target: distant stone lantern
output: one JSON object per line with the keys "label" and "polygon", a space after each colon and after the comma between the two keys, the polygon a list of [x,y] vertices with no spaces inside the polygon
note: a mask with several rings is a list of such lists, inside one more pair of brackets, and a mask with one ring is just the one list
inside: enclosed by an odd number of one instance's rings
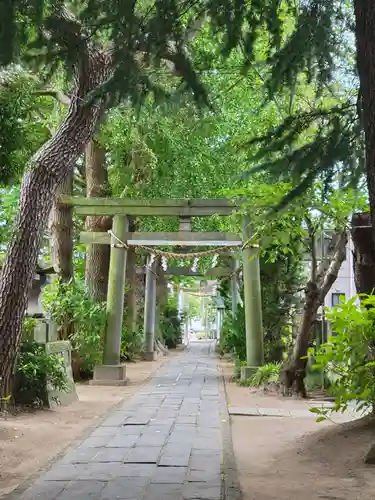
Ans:
{"label": "distant stone lantern", "polygon": [[34,318],[39,320],[34,332],[34,340],[39,343],[44,343],[57,340],[57,330],[56,326],[47,316],[43,309],[41,301],[42,288],[51,281],[51,275],[55,274],[55,269],[51,264],[45,263],[38,263],[36,270],[33,277],[32,284],[28,292],[28,307],[26,313],[26,317]]}

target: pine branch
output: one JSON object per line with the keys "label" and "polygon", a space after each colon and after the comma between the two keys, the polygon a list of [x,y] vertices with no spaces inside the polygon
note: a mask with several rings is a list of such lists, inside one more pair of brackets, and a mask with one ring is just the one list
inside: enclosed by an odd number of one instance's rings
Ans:
{"label": "pine branch", "polygon": [[71,99],[66,95],[62,92],[57,90],[37,90],[39,91],[35,91],[35,94],[39,96],[49,96],[54,98],[61,104],[69,106],[71,102]]}

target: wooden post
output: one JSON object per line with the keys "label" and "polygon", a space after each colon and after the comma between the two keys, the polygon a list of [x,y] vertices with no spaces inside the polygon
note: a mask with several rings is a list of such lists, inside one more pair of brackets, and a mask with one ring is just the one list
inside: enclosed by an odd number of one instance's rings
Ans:
{"label": "wooden post", "polygon": [[[109,276],[107,298],[107,318],[103,359],[103,365],[115,365],[120,363],[120,356],[124,303],[125,286],[127,251],[125,248],[116,246],[119,242],[112,236],[111,243],[111,250],[109,270]],[[128,220],[126,216],[115,215],[113,221],[113,232],[120,240],[124,241],[124,236],[128,229]]]}
{"label": "wooden post", "polygon": [[154,343],[155,341],[155,330],[156,308],[156,277],[157,261],[155,260],[151,264],[151,255],[147,262],[146,273],[145,300],[144,315],[144,359],[151,361],[155,359]]}
{"label": "wooden post", "polygon": [[[261,291],[259,257],[259,248],[248,246],[243,249],[243,269],[244,291],[244,302],[246,329],[246,343],[247,367],[242,367],[241,378],[249,378],[253,373],[255,368],[261,366],[264,362],[263,339],[262,315]],[[251,234],[251,230],[249,222],[249,218],[245,218],[243,225],[244,242],[246,243],[250,238]]]}

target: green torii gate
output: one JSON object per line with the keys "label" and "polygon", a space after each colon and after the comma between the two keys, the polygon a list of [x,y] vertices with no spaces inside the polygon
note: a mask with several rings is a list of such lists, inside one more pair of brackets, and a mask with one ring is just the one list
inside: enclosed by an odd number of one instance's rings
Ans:
{"label": "green torii gate", "polygon": [[[85,216],[113,216],[113,224],[111,233],[93,232],[81,232],[80,241],[86,244],[111,244],[107,304],[107,316],[104,345],[103,364],[95,368],[93,383],[100,385],[122,385],[126,383],[126,368],[120,361],[120,354],[125,285],[127,248],[131,246],[145,246],[149,247],[162,246],[186,246],[241,247],[243,257],[244,303],[246,325],[246,337],[247,367],[244,367],[242,375],[246,377],[250,375],[253,369],[263,364],[263,339],[260,276],[258,250],[257,246],[245,245],[251,235],[248,221],[244,222],[242,235],[216,232],[190,232],[190,218],[217,215],[229,217],[237,207],[233,202],[223,199],[135,200],[131,199],[71,197],[63,195],[60,199],[61,203],[74,206],[75,214]],[[153,334],[155,318],[155,271],[149,266],[146,271],[145,324],[145,353],[147,359],[154,359],[153,347],[154,343]],[[129,232],[128,216],[174,216],[180,218],[180,230],[176,232]],[[225,275],[228,270],[222,270]]]}

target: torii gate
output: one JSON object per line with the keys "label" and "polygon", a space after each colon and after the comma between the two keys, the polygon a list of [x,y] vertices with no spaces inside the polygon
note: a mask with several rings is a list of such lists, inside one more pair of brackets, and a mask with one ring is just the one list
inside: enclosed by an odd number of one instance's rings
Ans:
{"label": "torii gate", "polygon": [[[251,236],[249,222],[245,220],[242,235],[216,232],[190,232],[190,218],[217,215],[230,216],[238,206],[228,200],[220,199],[139,200],[115,198],[96,198],[74,197],[62,195],[60,199],[61,203],[73,206],[76,214],[84,216],[113,216],[112,234],[100,232],[80,232],[80,242],[87,244],[111,244],[107,301],[107,316],[104,345],[103,364],[95,367],[93,383],[99,385],[124,385],[126,381],[126,366],[120,363],[120,355],[124,302],[127,250],[128,246],[188,246],[241,247],[243,259],[244,305],[246,324],[246,337],[247,367],[243,367],[242,376],[247,378],[255,368],[263,364],[263,337],[259,257],[258,246],[246,244]],[[145,359],[154,359],[154,341],[153,334],[155,319],[155,277],[152,267],[148,266],[146,274],[145,321]],[[128,216],[174,216],[180,218],[180,230],[176,232],[129,232]]]}

